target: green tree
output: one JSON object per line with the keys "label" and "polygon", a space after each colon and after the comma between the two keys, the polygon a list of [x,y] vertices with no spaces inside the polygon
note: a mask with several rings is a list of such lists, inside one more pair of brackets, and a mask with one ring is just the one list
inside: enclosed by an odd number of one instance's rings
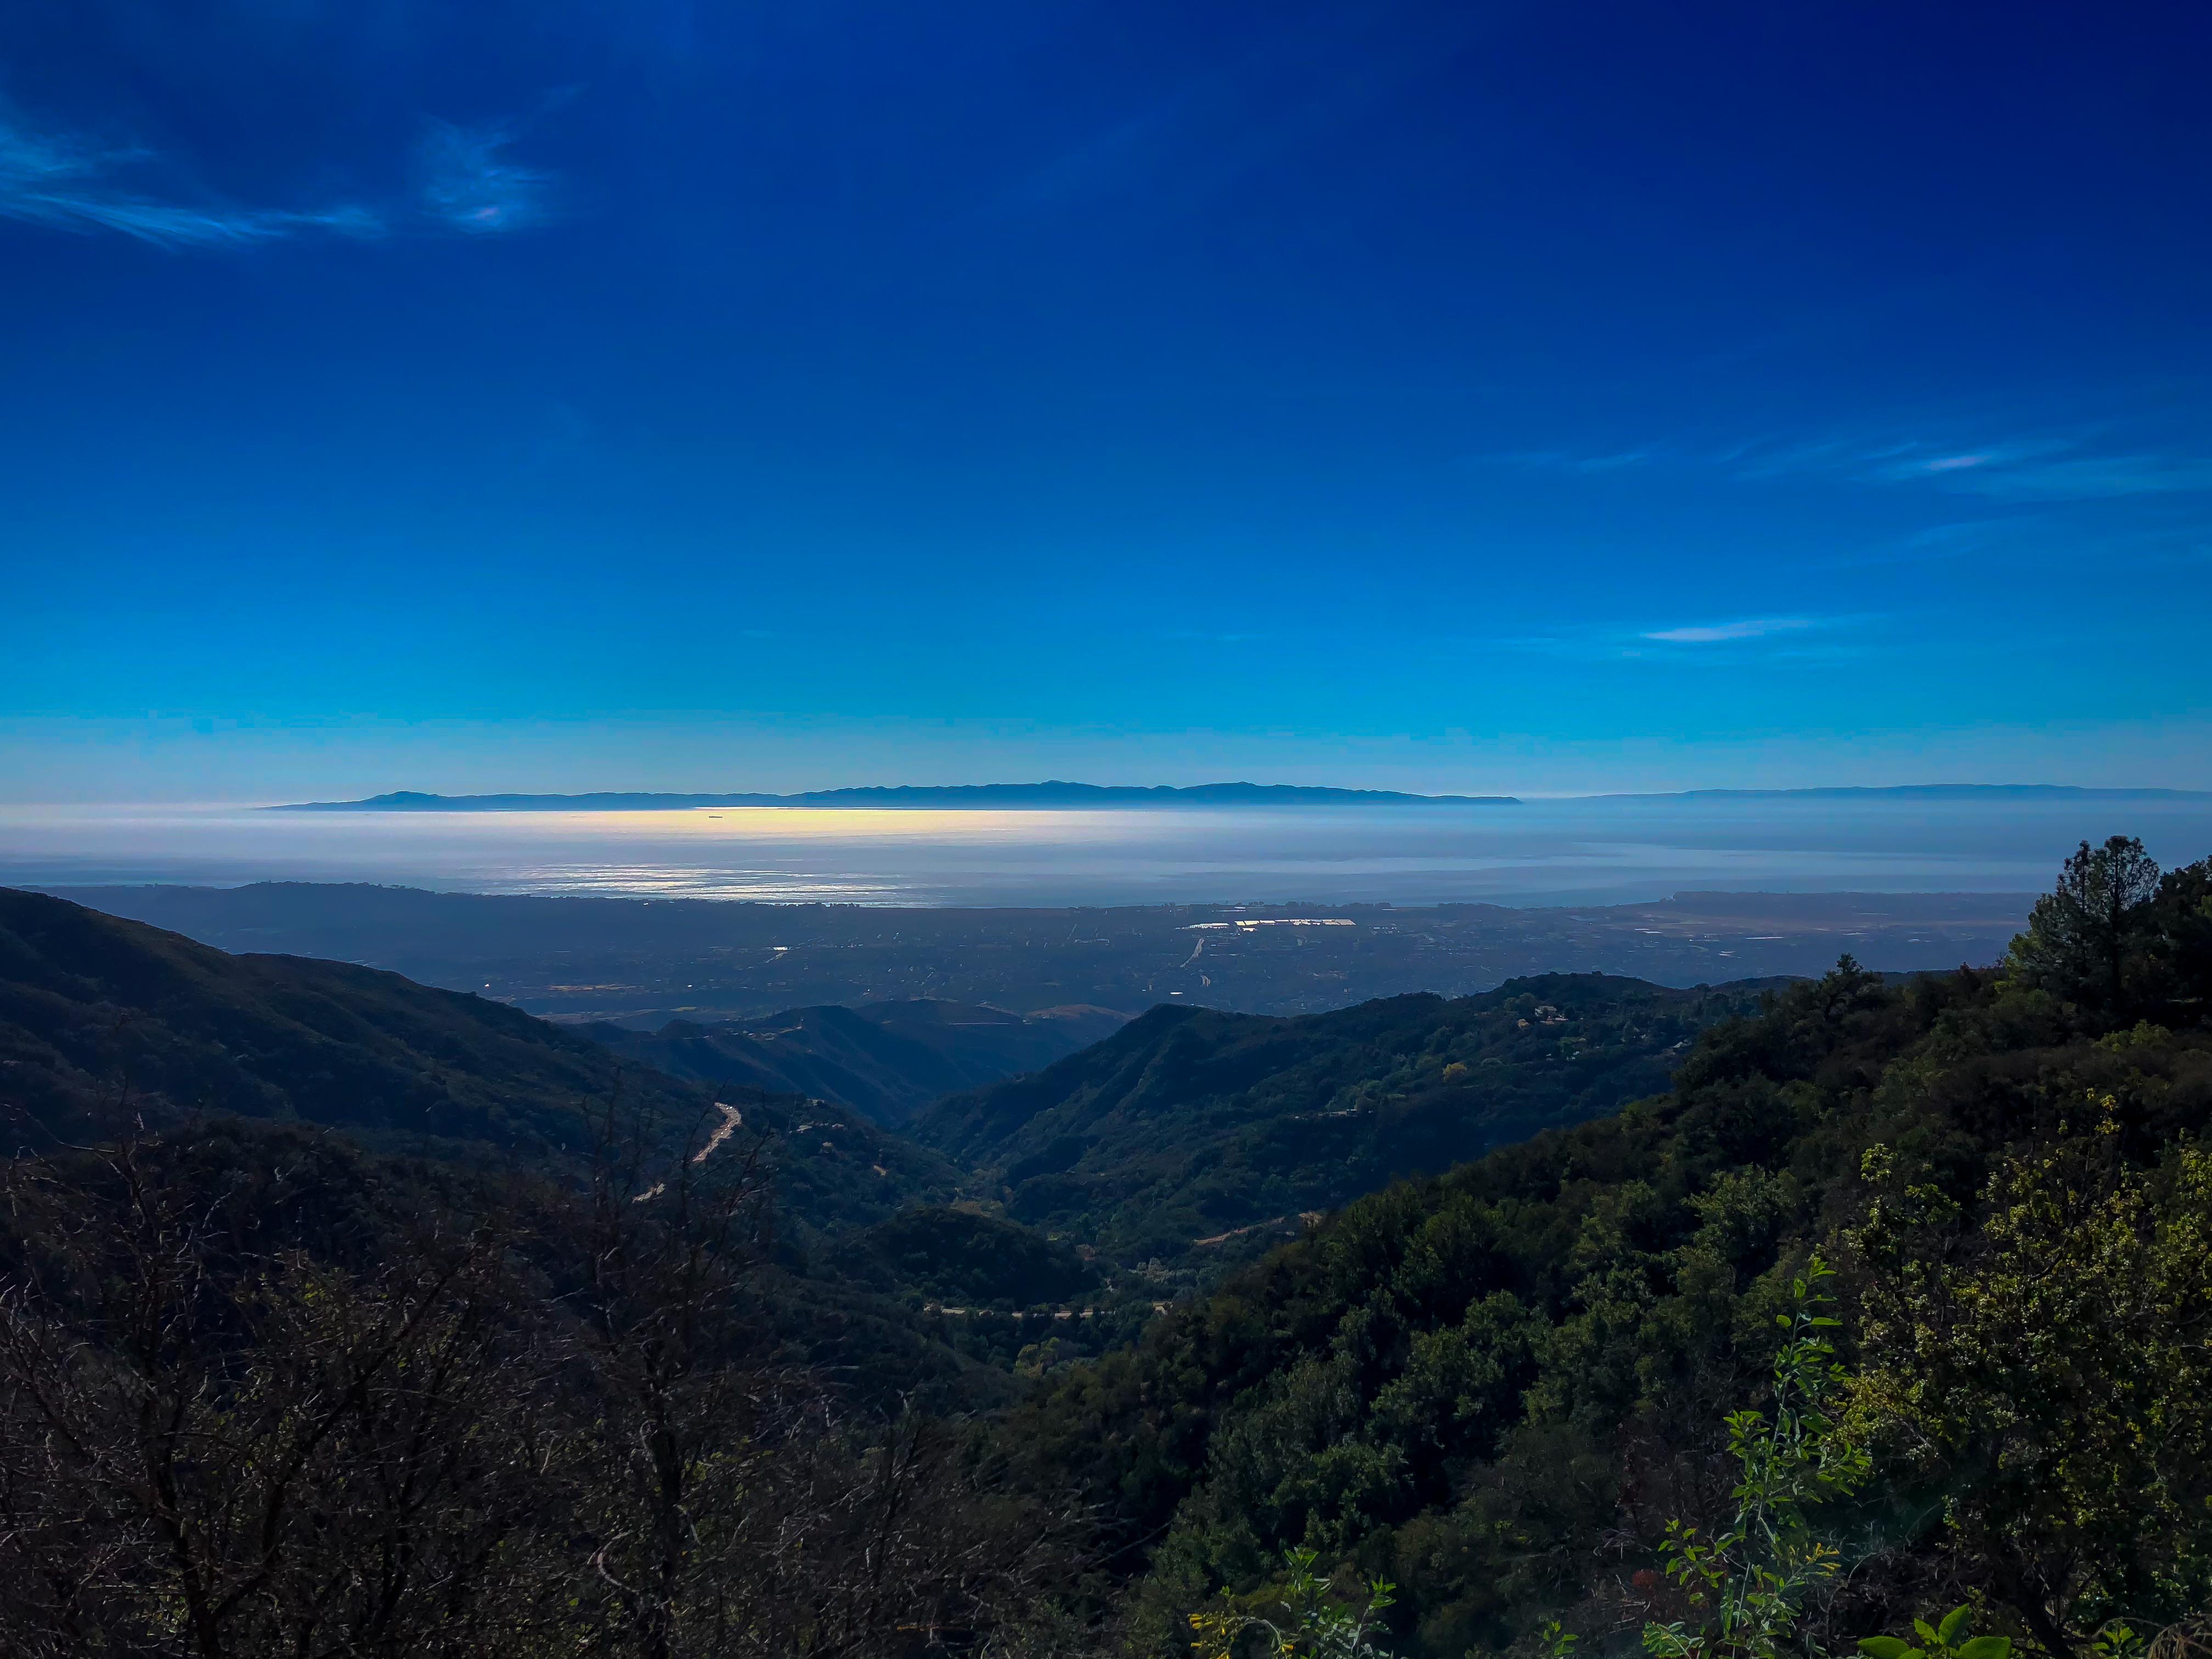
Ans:
{"label": "green tree", "polygon": [[2202,1014],[2212,993],[2212,858],[2168,872],[2160,882],[2154,907],[2157,936],[2154,946],[2159,987],[2166,1002]]}
{"label": "green tree", "polygon": [[2154,905],[2160,890],[2160,870],[2136,838],[2115,836],[2094,848],[2086,840],[2066,861],[2054,890],[2037,901],[2026,931],[2013,942],[2010,955],[2011,976],[2024,983],[2118,1019],[2127,1017],[2142,1000],[2154,927]]}

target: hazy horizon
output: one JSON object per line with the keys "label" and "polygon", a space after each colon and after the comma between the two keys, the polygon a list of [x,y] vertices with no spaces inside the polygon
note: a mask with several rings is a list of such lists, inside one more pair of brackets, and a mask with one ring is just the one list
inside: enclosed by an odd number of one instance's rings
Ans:
{"label": "hazy horizon", "polygon": [[675,811],[276,813],[232,808],[0,807],[0,884],[60,886],[164,883],[230,885],[260,880],[368,881],[464,891],[594,894],[884,904],[1009,906],[1179,902],[1640,902],[1687,890],[2031,893],[2043,889],[2078,841],[2136,834],[2161,863],[2188,862],[2212,843],[2212,799],[2064,796],[1930,799],[1875,795],[1853,799],[1667,797],[1532,800],[1512,808],[1445,804],[1088,809],[732,807]]}

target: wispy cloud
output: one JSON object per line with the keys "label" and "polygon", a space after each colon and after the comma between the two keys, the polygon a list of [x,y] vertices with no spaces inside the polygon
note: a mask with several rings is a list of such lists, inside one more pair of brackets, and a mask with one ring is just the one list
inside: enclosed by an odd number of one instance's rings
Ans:
{"label": "wispy cloud", "polygon": [[1776,454],[1745,467],[1746,476],[1774,476],[1792,471],[1825,471],[1881,484],[1917,484],[2004,501],[2057,502],[2212,490],[2212,459],[2170,453],[2120,450],[2085,436],[2030,435],[1965,443],[1903,439],[1838,442],[1819,449]]}
{"label": "wispy cloud", "polygon": [[[1503,647],[1591,660],[1688,660],[1739,661],[1754,653],[1763,659],[1843,658],[1858,654],[1859,649],[1844,637],[1855,627],[1874,619],[1867,616],[1800,616],[1726,618],[1641,629],[1597,624],[1549,635],[1486,641]],[[1829,636],[1818,642],[1802,637],[1816,634]]]}
{"label": "wispy cloud", "polygon": [[1881,446],[1842,446],[1828,467],[1876,483],[1925,485],[2004,502],[2057,502],[2212,491],[2212,458],[2153,450],[2131,450],[2106,446],[2090,437],[2039,435],[1960,445],[1905,440]]}
{"label": "wispy cloud", "polygon": [[358,204],[339,204],[303,210],[258,209],[168,200],[131,183],[134,175],[148,171],[153,157],[143,149],[105,148],[70,137],[35,132],[6,110],[0,110],[0,216],[80,234],[115,233],[166,247],[235,246],[315,232],[356,238],[381,237],[388,228],[382,216]]}
{"label": "wispy cloud", "polygon": [[1756,640],[1780,634],[1801,632],[1820,625],[1819,619],[1801,617],[1753,618],[1674,627],[1643,632],[1638,638],[1661,643],[1690,645],[1722,643]]}
{"label": "wispy cloud", "polygon": [[1817,477],[1889,488],[1916,486],[1999,501],[2048,503],[2212,491],[2212,457],[2168,451],[2119,448],[2091,436],[2040,434],[1949,440],[1882,434],[1786,442],[1741,442],[1704,447],[1650,444],[1595,451],[1546,450],[1511,452],[1488,456],[1491,465],[1586,476],[1661,466],[1712,471],[1747,482]]}
{"label": "wispy cloud", "polygon": [[506,158],[513,135],[503,126],[471,128],[433,122],[422,145],[422,186],[420,204],[382,206],[342,201],[299,209],[246,206],[217,201],[188,201],[175,189],[162,189],[161,158],[143,147],[104,145],[76,135],[39,129],[0,106],[0,218],[77,234],[113,234],[169,249],[223,249],[318,235],[366,241],[414,230],[488,234],[514,230],[547,221],[552,177]]}
{"label": "wispy cloud", "polygon": [[511,231],[544,222],[550,216],[551,174],[520,165],[506,155],[514,136],[505,125],[468,127],[441,121],[430,122],[420,149],[424,174],[422,200],[428,213],[447,225],[467,234],[483,234]]}

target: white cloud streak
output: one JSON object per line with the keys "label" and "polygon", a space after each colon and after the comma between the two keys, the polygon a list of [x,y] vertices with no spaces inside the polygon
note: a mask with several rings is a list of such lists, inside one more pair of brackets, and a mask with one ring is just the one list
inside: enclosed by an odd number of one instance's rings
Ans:
{"label": "white cloud streak", "polygon": [[[1861,654],[1861,649],[1838,638],[1875,619],[1864,615],[1802,615],[1724,619],[1641,629],[1601,626],[1573,629],[1555,634],[1485,641],[1486,646],[1593,660],[1621,661],[1680,661],[1697,657],[1714,661],[1821,658],[1829,659]],[[1825,644],[1795,636],[1826,635]]]}
{"label": "white cloud streak", "polygon": [[1661,643],[1688,645],[1723,643],[1755,640],[1777,635],[1802,631],[1817,626],[1815,619],[1805,617],[1767,617],[1682,626],[1644,632],[1638,638]]}
{"label": "white cloud streak", "polygon": [[104,147],[69,135],[40,131],[0,106],[0,218],[76,234],[112,234],[173,250],[221,250],[318,235],[356,240],[378,240],[413,228],[484,235],[512,231],[549,220],[552,175],[520,166],[504,156],[512,136],[504,127],[471,128],[433,122],[420,149],[424,178],[419,205],[392,208],[339,202],[301,210],[185,202],[134,182],[153,169],[156,158],[144,149]]}
{"label": "white cloud streak", "polygon": [[234,247],[313,232],[363,240],[385,235],[387,228],[383,216],[360,204],[337,204],[301,211],[191,204],[164,199],[131,189],[123,178],[150,159],[143,150],[101,149],[76,139],[37,133],[0,109],[0,216],[76,234],[114,233],[166,248]]}

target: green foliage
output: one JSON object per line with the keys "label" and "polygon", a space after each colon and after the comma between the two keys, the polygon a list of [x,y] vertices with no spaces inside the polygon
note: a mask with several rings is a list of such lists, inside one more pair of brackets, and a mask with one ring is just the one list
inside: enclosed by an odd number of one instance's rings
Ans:
{"label": "green foliage", "polygon": [[1913,1627],[1917,1644],[1892,1636],[1861,1639],[1856,1649],[1869,1659],[2010,1659],[2014,1644],[2011,1638],[1999,1636],[1972,1636],[1972,1607],[1961,1604],[1932,1626],[1925,1620],[1915,1619]]}
{"label": "green foliage", "polygon": [[1501,1151],[1440,1178],[1393,1187],[1352,1204],[1328,1227],[1156,1323],[1136,1352],[1052,1374],[1046,1393],[1011,1420],[1006,1437],[1058,1479],[1079,1479],[1132,1540],[1158,1534],[1131,1607],[1136,1639],[1150,1651],[1169,1652],[1189,1609],[1218,1583],[1251,1586],[1288,1547],[1310,1547],[1402,1586],[1389,1617],[1398,1646],[1444,1659],[1514,1647],[1579,1603],[1607,1537],[1657,1534],[1669,1513],[1705,1526],[1699,1471],[1720,1401],[1744,1399],[1771,1369],[1773,1322],[1829,1194],[1850,1181],[1824,1146],[1829,1116],[1944,1012],[1948,999],[1893,991],[1849,969],[1781,994],[1755,1019],[1719,1028],[1692,1056],[1677,1096]]}
{"label": "green foliage", "polygon": [[1771,1414],[1742,1408],[1728,1416],[1729,1449],[1742,1473],[1731,1495],[1738,1505],[1733,1522],[1709,1540],[1680,1522],[1670,1522],[1663,1547],[1667,1575],[1703,1616],[1699,1624],[1649,1622],[1643,1633],[1644,1648],[1656,1659],[1692,1659],[1692,1655],[1773,1659],[1796,1633],[1810,1596],[1828,1584],[1842,1565],[1838,1548],[1817,1532],[1808,1511],[1855,1494],[1869,1473],[1867,1452],[1844,1434],[1823,1410],[1847,1380],[1826,1333],[1841,1322],[1821,1310],[1833,1304],[1824,1282],[1834,1274],[1817,1255],[1791,1285],[1792,1309],[1776,1317],[1786,1337],[1774,1364]]}
{"label": "green foliage", "polygon": [[1190,1614],[1189,1623],[1198,1638],[1190,1644],[1197,1659],[1234,1659],[1249,1650],[1255,1638],[1261,1652],[1289,1659],[1389,1659],[1389,1653],[1372,1640],[1377,1616],[1392,1605],[1394,1586],[1382,1579],[1368,1583],[1362,1603],[1355,1607],[1335,1600],[1328,1580],[1316,1571],[1317,1553],[1309,1548],[1286,1551],[1283,1562],[1285,1578],[1279,1588],[1268,1593],[1282,1617],[1273,1620],[1231,1605]]}
{"label": "green foliage", "polygon": [[2117,1101],[2109,1094],[2083,1105],[2075,1135],[2007,1160],[1990,1177],[1971,1229],[1960,1206],[1926,1186],[1899,1185],[1886,1150],[1869,1160],[1885,1188],[1853,1238],[1873,1273],[1865,1295],[1867,1367],[1857,1382],[1854,1416],[1940,1492],[1949,1539],[2049,1652],[2086,1649],[2113,1620],[2178,1621],[2212,1599],[2212,1152],[2184,1143],[2153,1168],[2130,1163]]}

